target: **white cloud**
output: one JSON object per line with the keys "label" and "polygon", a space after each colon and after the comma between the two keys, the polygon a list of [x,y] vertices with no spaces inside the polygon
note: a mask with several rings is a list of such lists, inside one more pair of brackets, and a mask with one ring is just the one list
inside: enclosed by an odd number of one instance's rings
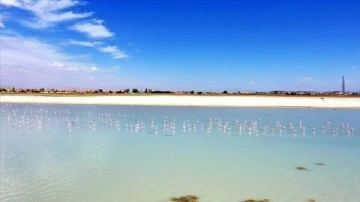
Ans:
{"label": "white cloud", "polygon": [[307,83],[312,81],[314,79],[311,77],[307,77],[300,79],[299,82],[303,83]]}
{"label": "white cloud", "polygon": [[119,49],[115,46],[107,46],[99,48],[100,51],[107,53],[113,53],[117,51]]}
{"label": "white cloud", "polygon": [[76,56],[66,54],[55,46],[46,42],[37,39],[19,36],[17,35],[0,35],[1,61],[1,73],[0,75],[1,85],[12,85],[22,87],[61,87],[65,86],[72,87],[78,87],[96,85],[103,85],[100,83],[88,84],[87,81],[86,76],[92,76],[98,80],[101,78],[114,73],[114,71],[110,71],[93,64],[86,61],[80,61],[76,59]]}
{"label": "white cloud", "polygon": [[0,5],[9,6],[20,7],[21,5],[19,1],[17,0],[2,0],[1,2],[0,0]]}
{"label": "white cloud", "polygon": [[3,17],[4,16],[0,15],[0,28],[5,28],[5,26],[3,22]]}
{"label": "white cloud", "polygon": [[84,41],[79,41],[70,39],[68,43],[70,44],[82,46],[89,47],[97,48],[97,50],[101,52],[110,54],[114,59],[124,59],[129,57],[124,51],[118,50],[120,49],[116,46],[112,46],[106,45],[107,46],[102,46],[103,44],[102,42],[94,41],[96,42]]}
{"label": "white cloud", "polygon": [[59,67],[60,68],[64,67],[64,64],[60,62],[53,62],[48,65],[51,67]]}
{"label": "white cloud", "polygon": [[110,32],[103,24],[103,21],[99,20],[93,20],[90,22],[85,22],[77,23],[70,28],[71,29],[85,34],[89,37],[94,38],[106,38],[114,36],[114,33]]}
{"label": "white cloud", "polygon": [[[86,12],[75,12],[70,9],[83,4],[83,1],[77,0],[0,0],[0,6],[12,7],[31,12],[36,17],[31,20],[20,20],[25,25],[32,28],[43,28],[51,26],[64,21],[86,18],[92,15],[92,13]],[[78,32],[83,33],[92,38],[107,38],[116,35],[103,25],[104,21],[97,19],[92,19],[90,20],[76,23],[71,26],[70,29]],[[104,42],[94,41],[87,41],[75,40],[69,39],[68,44],[95,48],[101,52],[108,53],[115,59],[121,59],[130,57],[125,52],[120,50],[115,46],[105,46]],[[5,27],[3,22],[4,18],[4,12],[0,16],[0,28]]]}
{"label": "white cloud", "polygon": [[90,47],[96,47],[103,44],[102,42],[94,41],[96,42],[84,41],[79,41],[70,39],[68,42],[69,42],[69,44],[77,45],[81,46]]}
{"label": "white cloud", "polygon": [[119,50],[117,46],[103,46],[105,47],[100,47],[99,50],[100,51],[102,52],[111,54],[114,59],[124,59],[130,57],[123,51]]}
{"label": "white cloud", "polygon": [[28,66],[39,67],[50,64],[54,64],[55,61],[61,61],[69,59],[67,56],[58,52],[55,47],[43,42],[36,39],[27,38],[21,37],[3,36],[1,37],[2,53],[2,65],[13,66],[17,66],[21,65]]}
{"label": "white cloud", "polygon": [[78,13],[67,10],[75,6],[81,5],[81,2],[77,0],[39,0],[41,1],[33,0],[1,0],[0,5],[10,7],[14,7],[31,12],[35,16],[35,20],[28,21],[24,20],[22,21],[24,25],[33,28],[45,28],[53,25],[59,22],[85,18],[89,17],[94,13],[88,12]]}

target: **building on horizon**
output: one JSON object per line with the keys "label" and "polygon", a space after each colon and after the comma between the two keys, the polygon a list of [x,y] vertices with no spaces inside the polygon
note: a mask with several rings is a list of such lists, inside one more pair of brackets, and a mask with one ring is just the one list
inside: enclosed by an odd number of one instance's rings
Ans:
{"label": "building on horizon", "polygon": [[343,75],[342,78],[342,94],[345,94],[345,80]]}

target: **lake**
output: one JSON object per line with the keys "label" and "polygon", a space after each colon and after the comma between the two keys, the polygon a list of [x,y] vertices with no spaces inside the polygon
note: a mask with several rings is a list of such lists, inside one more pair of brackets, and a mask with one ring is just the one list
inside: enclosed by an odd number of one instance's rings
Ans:
{"label": "lake", "polygon": [[159,107],[68,105],[0,104],[1,138],[0,181],[0,202],[15,201],[79,201],[169,202],[174,197],[193,195],[206,202],[258,200],[267,199],[272,202],[305,202],[310,200],[331,202],[358,201],[360,196],[360,110],[308,109],[282,108],[230,108],[208,107]]}

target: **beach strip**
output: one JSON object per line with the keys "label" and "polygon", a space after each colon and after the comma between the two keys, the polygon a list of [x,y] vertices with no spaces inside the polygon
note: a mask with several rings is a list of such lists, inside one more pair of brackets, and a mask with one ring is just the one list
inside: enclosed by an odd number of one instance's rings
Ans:
{"label": "beach strip", "polygon": [[18,103],[41,104],[74,104],[97,105],[110,105],[161,106],[187,106],[210,107],[282,107],[305,108],[347,108],[360,109],[360,97],[319,97],[307,96],[300,97],[296,96],[292,97],[288,96],[219,96],[207,96],[185,95],[125,95],[85,96],[64,96],[48,95],[44,96],[38,95],[0,95],[0,103]]}

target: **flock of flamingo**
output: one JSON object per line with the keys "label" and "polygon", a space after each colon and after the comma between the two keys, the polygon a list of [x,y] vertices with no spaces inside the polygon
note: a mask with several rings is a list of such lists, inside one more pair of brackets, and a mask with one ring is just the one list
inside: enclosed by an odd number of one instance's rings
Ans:
{"label": "flock of flamingo", "polygon": [[314,135],[318,134],[325,135],[339,136],[343,135],[348,136],[355,136],[357,131],[348,123],[334,124],[328,120],[317,126],[306,124],[302,121],[298,120],[291,122],[283,123],[278,120],[274,121],[266,120],[265,121],[260,118],[246,120],[234,118],[227,118],[225,119],[213,117],[200,118],[194,117],[189,118],[177,117],[158,117],[153,115],[143,114],[140,118],[133,114],[129,114],[117,112],[105,112],[81,111],[73,112],[69,110],[62,110],[46,108],[32,107],[19,108],[12,105],[1,105],[1,122],[6,121],[10,127],[19,130],[37,131],[47,127],[52,129],[63,130],[66,134],[71,134],[77,131],[83,130],[96,131],[103,129],[113,129],[113,133],[134,134],[162,134],[168,136],[179,134],[224,134],[228,135],[232,134],[258,136],[260,135],[267,136],[278,136],[289,135],[293,136],[306,135]]}

